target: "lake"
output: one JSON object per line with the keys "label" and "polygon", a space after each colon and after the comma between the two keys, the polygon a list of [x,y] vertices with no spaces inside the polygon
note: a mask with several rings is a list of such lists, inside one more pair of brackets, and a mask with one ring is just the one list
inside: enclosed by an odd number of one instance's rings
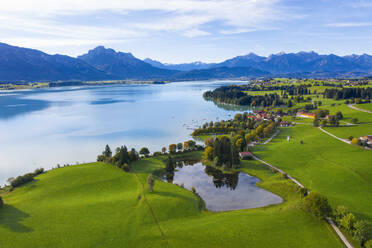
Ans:
{"label": "lake", "polygon": [[182,185],[187,189],[191,190],[193,186],[204,201],[208,210],[215,211],[223,211],[244,209],[261,207],[273,204],[277,204],[282,202],[282,198],[255,185],[260,180],[247,174],[238,172],[230,173],[225,173],[211,166],[203,166],[200,162],[192,165],[183,163],[177,163],[176,171],[172,175],[168,175],[166,180],[175,184]]}
{"label": "lake", "polygon": [[[138,149],[144,146],[148,147],[151,152],[160,151],[163,146],[192,139],[190,135],[193,128],[197,127],[207,121],[221,119],[233,118],[234,113],[248,109],[226,106],[217,106],[212,102],[205,101],[202,96],[204,91],[214,89],[222,85],[229,85],[233,82],[212,81],[206,82],[180,82],[162,85],[118,85],[67,87],[0,92],[0,184],[4,183],[7,178],[30,172],[39,167],[50,168],[59,165],[95,161],[97,155],[103,150],[105,145],[109,144],[113,150],[117,146],[124,145]],[[238,85],[243,82],[234,82]]]}

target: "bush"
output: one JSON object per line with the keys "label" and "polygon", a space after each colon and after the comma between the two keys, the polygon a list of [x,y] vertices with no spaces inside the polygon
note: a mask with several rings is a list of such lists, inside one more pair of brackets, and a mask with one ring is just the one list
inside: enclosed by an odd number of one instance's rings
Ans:
{"label": "bush", "polygon": [[357,145],[361,145],[361,143],[360,139],[356,138],[353,138],[351,141],[352,144]]}
{"label": "bush", "polygon": [[348,209],[344,206],[337,206],[334,211],[334,215],[336,223],[340,224],[341,219],[345,216],[350,213]]}
{"label": "bush", "polygon": [[364,244],[364,246],[366,248],[372,248],[372,239],[368,241]]}
{"label": "bush", "polygon": [[331,212],[331,208],[328,202],[327,198],[316,192],[310,192],[304,199],[304,205],[307,210],[312,213],[316,216],[318,217],[322,217],[329,216]]}
{"label": "bush", "polygon": [[362,220],[357,222],[356,222],[354,226],[355,229],[353,234],[353,238],[358,241],[359,241],[362,246],[371,236],[371,224],[366,221]]}
{"label": "bush", "polygon": [[158,156],[162,155],[162,152],[156,151],[158,152],[154,152],[153,155],[154,156]]}
{"label": "bush", "polygon": [[0,198],[0,207],[2,207],[4,205],[1,195]]}
{"label": "bush", "polygon": [[129,172],[131,168],[129,164],[125,163],[123,166],[123,170],[126,172]]}
{"label": "bush", "polygon": [[354,229],[355,229],[356,219],[353,213],[348,213],[340,220],[340,224],[344,229],[350,233],[353,233]]}
{"label": "bush", "polygon": [[40,174],[44,173],[44,168],[40,168],[36,169],[33,173],[35,177],[36,176]]}
{"label": "bush", "polygon": [[11,182],[11,186],[14,188],[18,187],[24,184],[34,180],[34,175],[33,173],[29,173],[22,176],[19,176],[16,178]]}

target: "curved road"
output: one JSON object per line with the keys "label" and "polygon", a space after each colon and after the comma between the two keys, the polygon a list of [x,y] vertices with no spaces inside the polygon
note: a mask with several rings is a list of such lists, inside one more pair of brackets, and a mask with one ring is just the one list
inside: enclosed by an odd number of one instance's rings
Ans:
{"label": "curved road", "polygon": [[371,113],[372,115],[372,111],[367,110],[363,109],[361,109],[355,106],[355,104],[350,104],[346,105],[350,108],[351,108],[355,110],[364,112],[369,113]]}

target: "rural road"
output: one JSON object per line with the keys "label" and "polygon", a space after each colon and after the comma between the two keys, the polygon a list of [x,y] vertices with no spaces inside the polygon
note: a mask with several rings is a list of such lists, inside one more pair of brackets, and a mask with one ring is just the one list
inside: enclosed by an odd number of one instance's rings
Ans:
{"label": "rural road", "polygon": [[280,131],[278,129],[271,137],[261,144],[267,144],[268,143],[279,134]]}
{"label": "rural road", "polygon": [[318,129],[319,129],[323,132],[329,135],[334,138],[339,140],[350,145],[351,144],[351,140],[350,142],[349,140],[340,138],[328,132],[323,129],[321,128],[323,127],[318,127]]}
{"label": "rural road", "polygon": [[351,104],[346,105],[350,108],[354,109],[355,110],[364,112],[369,113],[371,113],[372,115],[372,111],[367,110],[363,109],[361,109],[352,104]]}

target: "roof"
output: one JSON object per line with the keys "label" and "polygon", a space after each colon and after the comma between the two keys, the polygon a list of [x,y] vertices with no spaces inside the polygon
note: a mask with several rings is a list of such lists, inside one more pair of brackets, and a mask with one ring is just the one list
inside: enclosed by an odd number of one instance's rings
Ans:
{"label": "roof", "polygon": [[239,155],[242,156],[250,156],[253,154],[250,152],[240,152]]}

